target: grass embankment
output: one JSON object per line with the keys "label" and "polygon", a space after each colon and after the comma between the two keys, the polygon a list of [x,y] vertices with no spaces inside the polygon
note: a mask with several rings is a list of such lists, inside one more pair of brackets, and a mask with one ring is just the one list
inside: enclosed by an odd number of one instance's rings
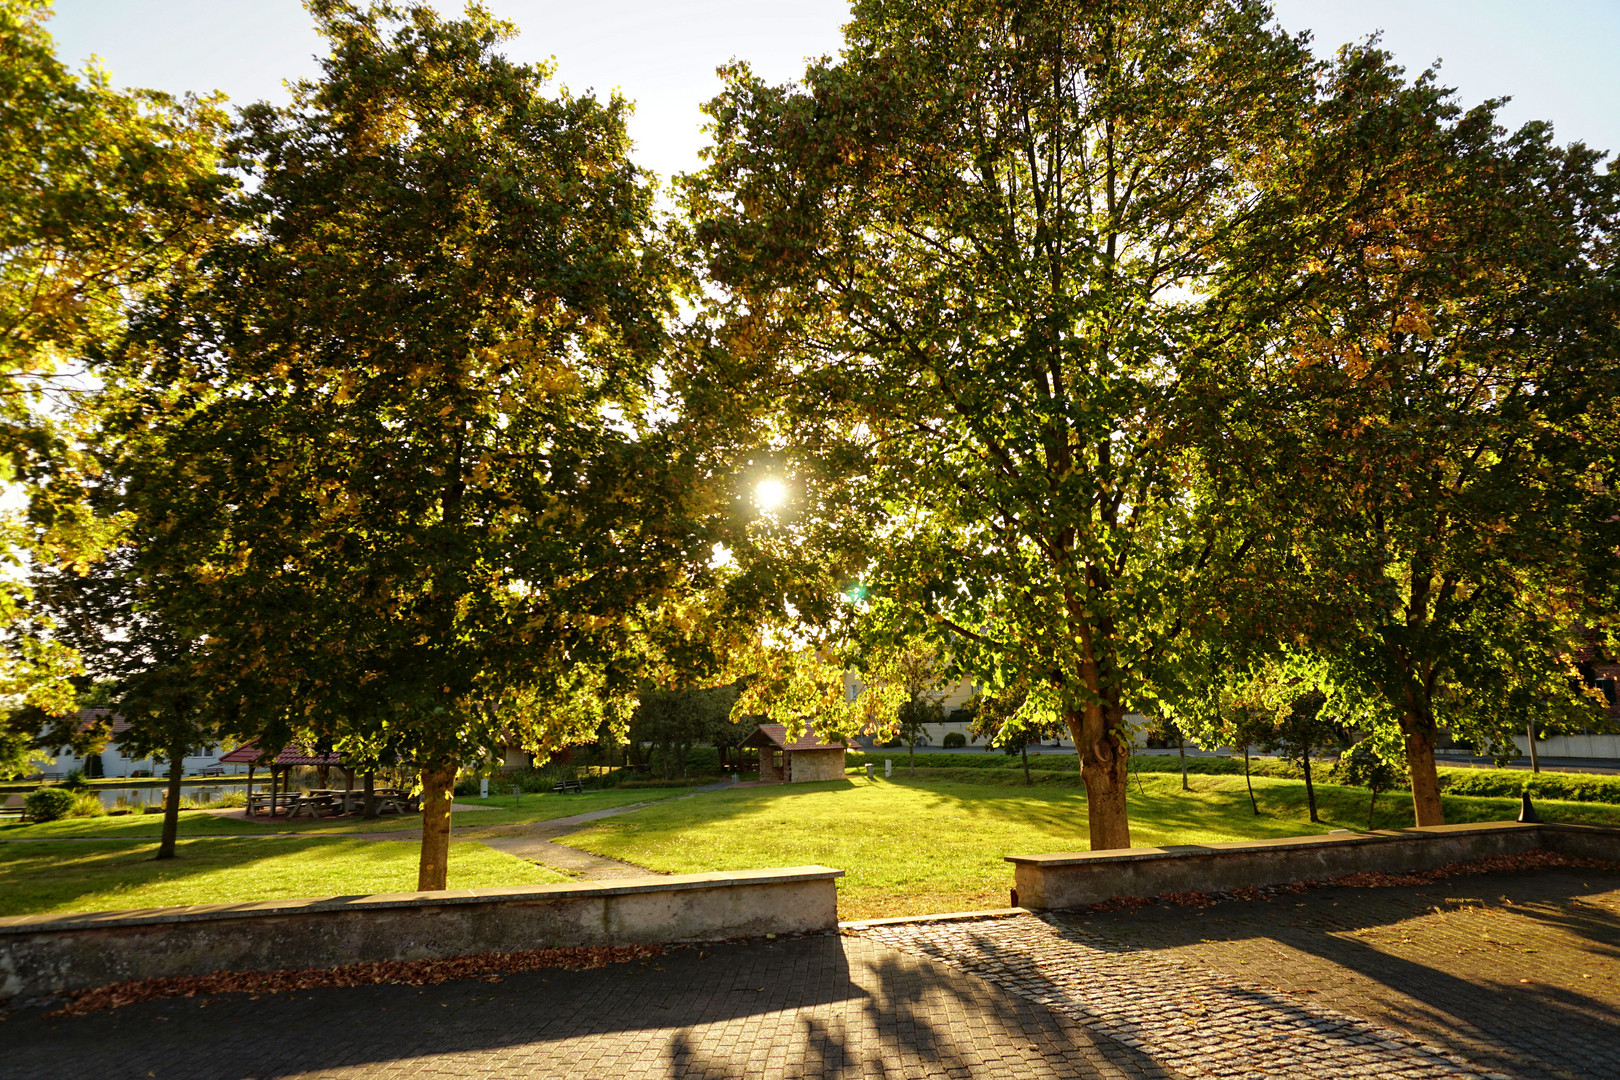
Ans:
{"label": "grass embankment", "polygon": [[[1039,771],[1035,787],[1024,787],[1021,770],[981,768],[919,770],[915,780],[904,777],[897,766],[895,778],[720,791],[607,819],[561,842],[664,872],[694,872],[820,863],[847,871],[839,883],[841,918],[865,918],[1006,906],[1013,874],[1003,856],[1083,850],[1088,846],[1085,794],[1075,771]],[[1365,829],[1369,794],[1361,789],[1317,784],[1320,824],[1308,821],[1303,782],[1262,777],[1253,780],[1262,815],[1253,814],[1242,776],[1193,776],[1191,792],[1181,791],[1179,775],[1143,774],[1133,778],[1129,800],[1134,845],[1152,846],[1313,834],[1336,828]],[[1448,822],[1513,819],[1518,800],[1446,796],[1443,800]],[[1537,805],[1545,819],[1620,825],[1620,806],[1546,801]],[[1409,797],[1392,793],[1379,797],[1375,828],[1409,827],[1413,822]]]}
{"label": "grass embankment", "polygon": [[[413,891],[417,884],[418,850],[415,844],[336,839],[284,840],[202,839],[180,842],[175,860],[154,861],[155,845],[105,841],[0,844],[0,915],[132,909],[147,907],[217,903],[239,903],[275,899]],[[459,843],[451,848],[449,887],[466,888],[550,883],[567,880],[563,875],[479,844]]]}
{"label": "grass embankment", "polygon": [[[457,805],[480,808],[452,813],[453,828],[513,825],[549,820],[637,802],[653,802],[683,794],[689,789],[608,790],[569,794],[526,794],[516,801],[509,795],[480,799],[476,797],[457,799]],[[270,833],[296,833],[314,836],[420,830],[420,815],[384,815],[370,821],[361,818],[246,820],[242,817],[182,810],[178,823],[181,837],[207,834],[260,835]],[[37,824],[16,823],[0,826],[0,841],[76,837],[98,837],[132,839],[160,836],[162,819],[161,814],[132,814],[63,819]]]}

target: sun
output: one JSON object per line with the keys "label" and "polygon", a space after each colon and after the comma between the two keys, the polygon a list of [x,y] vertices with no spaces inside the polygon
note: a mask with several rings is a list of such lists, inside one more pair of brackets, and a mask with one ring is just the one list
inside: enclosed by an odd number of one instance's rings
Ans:
{"label": "sun", "polygon": [[755,487],[755,501],[760,510],[766,512],[773,512],[786,503],[788,492],[785,483],[778,479],[771,478],[760,481]]}

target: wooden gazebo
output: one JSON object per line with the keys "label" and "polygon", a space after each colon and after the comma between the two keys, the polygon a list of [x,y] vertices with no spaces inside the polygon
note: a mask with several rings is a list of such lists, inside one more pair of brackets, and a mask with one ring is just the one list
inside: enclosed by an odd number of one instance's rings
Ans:
{"label": "wooden gazebo", "polygon": [[286,794],[285,778],[293,766],[312,766],[322,768],[337,766],[343,769],[345,777],[345,791],[353,789],[353,770],[344,766],[340,756],[335,753],[313,754],[295,744],[290,744],[273,755],[258,748],[255,740],[250,740],[219,758],[220,764],[247,764],[249,769],[247,785],[248,815],[252,814],[253,792],[253,773],[257,766],[268,766],[271,776],[270,816],[274,818],[278,804],[278,772],[283,782],[281,796]]}

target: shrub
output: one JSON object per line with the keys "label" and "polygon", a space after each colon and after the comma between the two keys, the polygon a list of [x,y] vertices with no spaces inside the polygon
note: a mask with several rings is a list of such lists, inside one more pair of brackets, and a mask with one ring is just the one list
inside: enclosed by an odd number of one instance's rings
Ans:
{"label": "shrub", "polygon": [[27,817],[34,822],[46,822],[62,818],[70,814],[76,801],[74,794],[62,788],[51,787],[37,789],[26,796],[24,802],[24,810]]}
{"label": "shrub", "polygon": [[967,743],[966,737],[960,732],[953,731],[946,734],[943,743],[943,747],[947,749],[966,747]]}
{"label": "shrub", "polygon": [[1439,770],[1442,787],[1447,794],[1514,798],[1524,791],[1533,797],[1576,801],[1620,804],[1620,776],[1549,772],[1535,773],[1517,770],[1494,769],[1444,768]]}
{"label": "shrub", "polygon": [[64,788],[76,791],[86,789],[88,785],[84,771],[80,768],[74,768],[65,774],[60,784]]}
{"label": "shrub", "polygon": [[102,816],[106,815],[106,808],[100,797],[93,793],[83,792],[75,795],[73,804],[67,816],[78,818],[82,818]]}

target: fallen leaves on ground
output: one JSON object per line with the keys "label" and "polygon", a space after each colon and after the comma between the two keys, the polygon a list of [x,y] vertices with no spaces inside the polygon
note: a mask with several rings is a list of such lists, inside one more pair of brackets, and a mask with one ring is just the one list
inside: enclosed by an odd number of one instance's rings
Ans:
{"label": "fallen leaves on ground", "polygon": [[439,959],[362,962],[321,969],[282,969],[260,972],[216,972],[204,975],[139,979],[79,992],[64,1007],[47,1015],[52,1017],[77,1016],[163,998],[234,993],[254,994],[287,991],[386,984],[420,986],[477,978],[495,982],[505,975],[544,969],[589,970],[620,963],[664,956],[664,947],[656,945],[535,949],[502,953],[482,953]]}

